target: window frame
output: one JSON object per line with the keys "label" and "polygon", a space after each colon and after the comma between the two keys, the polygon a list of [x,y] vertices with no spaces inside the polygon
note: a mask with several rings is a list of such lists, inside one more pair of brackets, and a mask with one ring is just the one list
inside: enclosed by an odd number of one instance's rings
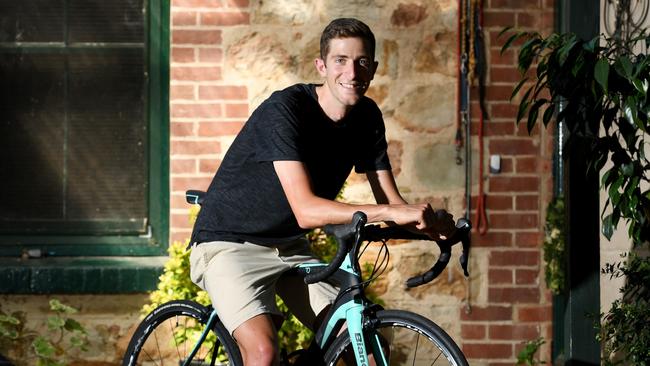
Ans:
{"label": "window frame", "polygon": [[142,235],[0,235],[0,257],[20,257],[26,254],[48,257],[73,256],[154,256],[166,253],[169,240],[169,113],[170,9],[169,0],[144,0],[148,10],[147,22],[145,61],[148,74],[146,118],[148,134],[147,150],[148,170],[147,174],[148,190],[147,202],[148,214],[148,233]]}

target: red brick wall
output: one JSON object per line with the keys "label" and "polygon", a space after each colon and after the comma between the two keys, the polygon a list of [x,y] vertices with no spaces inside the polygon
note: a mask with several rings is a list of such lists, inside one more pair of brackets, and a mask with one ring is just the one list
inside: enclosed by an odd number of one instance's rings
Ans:
{"label": "red brick wall", "polygon": [[[486,173],[485,189],[489,231],[485,236],[473,234],[473,244],[488,256],[487,289],[486,301],[476,303],[469,314],[461,310],[461,330],[463,350],[469,359],[491,366],[513,365],[517,355],[527,341],[543,336],[547,342],[538,358],[551,361],[550,344],[552,337],[552,316],[551,297],[544,284],[541,246],[545,207],[552,195],[551,163],[552,159],[552,131],[536,128],[530,136],[527,131],[525,121],[518,127],[515,123],[517,105],[509,101],[510,95],[520,77],[516,69],[516,54],[510,50],[501,55],[500,50],[507,37],[496,38],[505,26],[537,31],[547,34],[553,30],[554,4],[552,0],[519,1],[515,0],[486,0],[484,6],[484,27],[489,66],[486,91],[486,105],[489,118],[484,125],[485,155],[498,154],[502,160],[502,172],[498,174]],[[477,133],[479,111],[477,90],[473,90],[472,122]]]}
{"label": "red brick wall", "polygon": [[249,0],[171,0],[171,64],[170,89],[171,139],[170,143],[171,165],[171,210],[170,225],[172,241],[184,241],[190,236],[191,228],[188,218],[188,206],[184,198],[184,191],[190,188],[206,190],[224,152],[222,143],[235,137],[248,116],[248,92],[246,87],[225,82],[222,74],[224,57],[221,43],[222,31],[225,27],[250,24]]}

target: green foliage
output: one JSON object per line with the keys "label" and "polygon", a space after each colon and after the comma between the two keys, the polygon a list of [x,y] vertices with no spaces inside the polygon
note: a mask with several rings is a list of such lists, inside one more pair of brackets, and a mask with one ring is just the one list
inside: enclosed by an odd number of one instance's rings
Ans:
{"label": "green foliage", "polygon": [[[546,126],[551,120],[554,112],[558,110],[557,120],[563,120],[567,127],[570,139],[578,135],[591,141],[590,168],[599,173],[608,160],[613,163],[603,174],[602,187],[609,194],[601,216],[603,233],[609,240],[621,218],[627,223],[629,237],[637,244],[650,240],[650,187],[639,183],[649,181],[650,164],[644,148],[650,121],[650,100],[647,95],[650,82],[650,56],[643,54],[635,55],[627,52],[630,47],[620,45],[620,40],[605,38],[601,47],[600,36],[588,41],[582,40],[572,33],[559,34],[555,33],[545,38],[538,33],[520,32],[510,36],[503,49],[510,47],[513,39],[527,39],[518,52],[518,67],[522,73],[532,72],[533,62],[537,61],[534,82],[530,86],[527,78],[523,78],[512,93],[513,98],[523,90],[517,116],[517,123],[526,119],[529,132],[536,125],[539,114],[544,108],[543,122]],[[646,42],[650,42],[650,38],[643,38]]]}
{"label": "green foliage", "polygon": [[[22,349],[21,342],[28,333],[25,329],[25,316],[24,312],[15,312],[11,314],[7,314],[0,310],[0,350],[4,355],[10,350],[18,351]],[[21,356],[22,354],[17,355]]]}
{"label": "green foliage", "polygon": [[337,247],[336,241],[334,238],[327,235],[325,233],[322,229],[318,228],[311,231],[307,234],[307,238],[310,242],[312,246],[312,250],[315,255],[319,258],[326,262],[328,262],[332,260],[336,253]]}
{"label": "green foliage", "polygon": [[[169,301],[176,300],[193,300],[203,305],[211,304],[208,294],[192,282],[190,278],[190,268],[189,257],[190,253],[187,249],[190,240],[183,243],[179,242],[175,242],[170,245],[168,249],[169,258],[164,266],[163,274],[159,278],[159,282],[156,290],[149,295],[149,303],[144,305],[141,312],[144,316],[152,311],[157,307]],[[190,210],[190,223],[195,222],[198,211],[198,206],[194,205]]]}
{"label": "green foliage", "polygon": [[289,353],[299,349],[306,348],[310,343],[313,338],[313,332],[301,323],[289,310],[280,297],[276,297],[276,300],[278,308],[285,316],[285,320],[281,327],[278,331],[278,335],[281,349],[285,350]]}
{"label": "green foliage", "polygon": [[70,316],[78,312],[75,308],[62,304],[59,300],[53,299],[49,303],[53,315],[48,316],[43,326],[47,328],[47,335],[43,335],[35,330],[26,328],[25,313],[20,311],[9,314],[0,311],[0,351],[10,359],[16,365],[58,366],[67,364],[71,352],[86,351],[88,343],[86,331],[82,325]]}
{"label": "green foliage", "polygon": [[520,351],[517,357],[517,365],[536,365],[543,364],[545,361],[535,359],[535,355],[543,344],[545,344],[545,341],[543,337],[540,337],[536,339],[527,342],[525,347]]}
{"label": "green foliage", "polygon": [[[608,314],[601,314],[602,323],[597,325],[599,332],[598,339],[603,342],[604,353],[606,356],[603,361],[605,365],[612,365],[621,364],[625,360],[634,365],[645,366],[650,365],[650,331],[647,330],[650,323],[650,290],[647,286],[650,282],[650,258],[643,258],[631,253],[625,263],[608,264],[602,273],[609,274],[611,278],[625,277],[627,282],[621,289],[622,298],[615,300]],[[622,357],[616,354],[622,351],[626,354]]]}
{"label": "green foliage", "polygon": [[[650,38],[644,34],[630,40],[596,37],[590,40],[581,40],[573,33],[555,34],[544,37],[535,32],[516,32],[507,39],[502,50],[509,48],[518,40],[525,40],[519,49],[518,65],[523,77],[513,91],[512,98],[520,94],[517,123],[526,119],[528,130],[532,132],[542,111],[542,123],[547,126],[557,110],[556,119],[564,122],[569,133],[569,143],[578,136],[589,142],[589,168],[594,172],[603,172],[600,185],[608,195],[601,216],[603,235],[610,239],[622,218],[635,250],[648,245],[650,238],[650,164],[646,152],[650,115],[650,100],[648,93],[650,82],[650,56],[646,54],[634,54],[631,50],[636,42],[645,42],[646,46],[650,44]],[[608,314],[603,314],[600,334],[607,358],[614,353],[619,361],[639,365],[647,365],[650,346],[649,310],[647,298],[649,282],[647,275],[648,260],[630,256],[630,260],[606,267],[606,272],[616,276],[626,275],[628,283],[621,289],[624,299],[616,302]]]}
{"label": "green foliage", "polygon": [[[373,285],[378,275],[375,271],[379,270],[375,268],[374,265],[368,262],[366,262],[361,265],[363,279],[366,280],[371,279],[365,289],[365,294],[370,301],[376,304],[383,306],[386,304],[377,293],[373,290]],[[372,275],[376,278],[371,278]]]}
{"label": "green foliage", "polygon": [[[174,300],[193,300],[203,305],[211,304],[207,292],[201,289],[190,280],[190,264],[189,259],[188,240],[185,243],[177,242],[172,243],[168,249],[169,258],[165,263],[163,272],[159,277],[159,282],[156,290],[150,293],[149,298],[149,303],[144,305],[141,311],[143,317],[159,306],[167,302]],[[191,327],[176,327],[174,336],[170,341],[180,344],[187,339],[198,340],[202,330],[201,325],[194,325]],[[208,349],[212,349],[216,341],[216,336],[211,334],[206,339],[204,343]],[[195,219],[196,215],[191,215],[191,220]]]}
{"label": "green foliage", "polygon": [[186,250],[188,243],[174,242],[168,247],[169,259],[165,262],[163,273],[159,278],[159,282],[156,290],[149,295],[149,303],[144,305],[141,312],[143,316],[149,313],[159,306],[169,301],[176,300],[193,300],[205,305],[209,304],[210,300],[206,292],[202,290],[190,280],[190,268],[189,259],[190,251]]}
{"label": "green foliage", "polygon": [[565,218],[564,201],[562,197],[558,197],[548,204],[545,228],[545,236],[543,245],[545,268],[545,278],[547,287],[556,295],[564,293],[566,286],[566,265],[567,261],[566,257],[565,240]]}

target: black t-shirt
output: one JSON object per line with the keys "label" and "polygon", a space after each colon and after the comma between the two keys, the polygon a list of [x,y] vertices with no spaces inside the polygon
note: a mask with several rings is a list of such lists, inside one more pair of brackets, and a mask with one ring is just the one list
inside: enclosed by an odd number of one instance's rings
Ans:
{"label": "black t-shirt", "polygon": [[390,169],[384,125],[380,110],[372,100],[365,97],[341,120],[335,123],[321,110],[314,84],[297,84],[281,91],[275,92],[256,109],[230,147],[208,189],[206,198],[198,216],[192,235],[192,242],[203,242],[220,240],[240,242],[247,241],[263,245],[273,245],[292,240],[304,235],[308,230],[300,228],[288,202],[273,166],[273,160],[303,161],[311,179],[313,191],[317,196],[328,199],[335,199],[353,166],[358,173]]}

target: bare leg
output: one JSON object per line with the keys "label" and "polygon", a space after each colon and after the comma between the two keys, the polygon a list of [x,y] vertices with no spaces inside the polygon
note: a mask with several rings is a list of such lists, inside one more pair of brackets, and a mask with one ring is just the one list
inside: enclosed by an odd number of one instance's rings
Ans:
{"label": "bare leg", "polygon": [[277,331],[271,316],[267,314],[261,314],[246,321],[233,332],[234,337],[238,343],[241,351],[243,361],[245,366],[268,366],[272,365],[277,366],[279,362]]}

